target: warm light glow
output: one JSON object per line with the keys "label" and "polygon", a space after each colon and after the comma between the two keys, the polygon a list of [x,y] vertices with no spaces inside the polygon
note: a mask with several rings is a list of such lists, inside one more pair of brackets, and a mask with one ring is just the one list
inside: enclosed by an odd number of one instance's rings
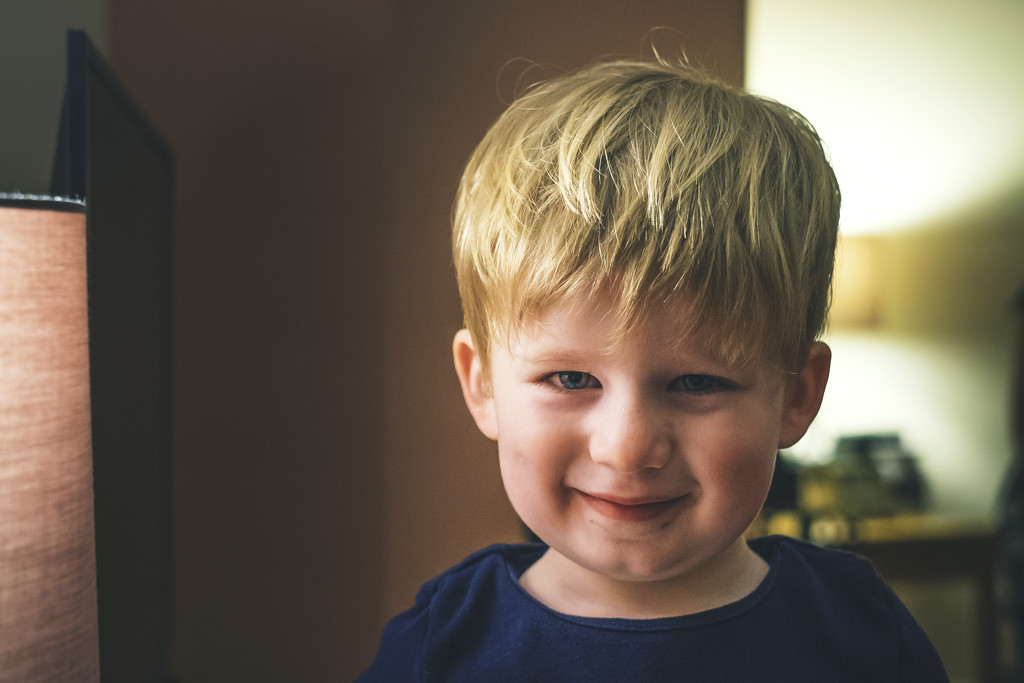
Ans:
{"label": "warm light glow", "polygon": [[881,270],[879,266],[879,238],[871,236],[842,236],[837,256],[835,278],[834,297],[830,312],[830,329],[869,328],[879,325],[881,316],[881,293],[884,285],[881,281]]}
{"label": "warm light glow", "polygon": [[797,108],[816,126],[828,146],[843,193],[842,229],[849,234],[915,227],[928,220],[1005,191],[1024,180],[1024,44],[1019,35],[1024,25],[1024,2],[1004,0],[859,0],[855,2],[821,2],[817,0],[748,0],[747,87]]}
{"label": "warm light glow", "polygon": [[85,216],[81,205],[48,201],[0,200],[0,680],[34,682],[99,681],[99,662],[91,446]]}

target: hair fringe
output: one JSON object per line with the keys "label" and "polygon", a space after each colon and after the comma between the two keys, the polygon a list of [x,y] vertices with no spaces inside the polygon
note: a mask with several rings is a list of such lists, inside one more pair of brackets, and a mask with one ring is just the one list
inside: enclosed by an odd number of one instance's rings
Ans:
{"label": "hair fringe", "polygon": [[510,340],[521,327],[554,303],[606,298],[613,307],[623,338],[654,306],[685,305],[689,326],[714,329],[718,352],[735,363],[763,355],[791,371],[799,368],[814,339],[823,331],[829,303],[840,200],[839,189],[816,131],[800,114],[782,104],[729,86],[687,63],[670,64],[651,41],[656,61],[621,60],[600,62],[586,70],[531,84],[517,97],[477,147],[464,172],[453,211],[453,253],[467,325],[486,362],[490,343]]}

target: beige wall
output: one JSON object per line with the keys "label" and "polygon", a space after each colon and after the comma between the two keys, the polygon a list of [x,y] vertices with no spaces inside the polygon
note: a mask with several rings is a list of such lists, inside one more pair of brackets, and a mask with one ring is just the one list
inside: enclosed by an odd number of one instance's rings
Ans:
{"label": "beige wall", "polygon": [[503,65],[518,56],[566,69],[608,53],[637,54],[648,28],[671,25],[691,54],[737,83],[742,79],[743,2],[735,0],[650,1],[596,5],[582,0],[507,2],[235,2],[109,0],[109,59],[174,147],[178,165],[175,363],[176,619],[172,666],[183,681],[347,680],[369,662],[385,617],[411,603],[418,584],[483,544],[518,537],[518,523],[503,498],[492,446],[477,434],[462,404],[450,360],[450,341],[461,320],[448,249],[449,208],[461,165],[502,105],[496,86]]}

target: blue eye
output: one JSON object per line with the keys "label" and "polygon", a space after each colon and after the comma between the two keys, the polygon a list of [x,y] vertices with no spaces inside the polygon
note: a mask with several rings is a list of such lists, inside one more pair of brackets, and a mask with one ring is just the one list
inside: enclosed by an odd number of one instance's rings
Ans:
{"label": "blue eye", "polygon": [[712,375],[696,374],[679,376],[673,382],[673,387],[691,393],[704,393],[720,387],[721,385],[720,379]]}
{"label": "blue eye", "polygon": [[575,391],[588,388],[594,378],[590,374],[579,371],[563,371],[556,373],[559,385],[562,389],[570,391]]}

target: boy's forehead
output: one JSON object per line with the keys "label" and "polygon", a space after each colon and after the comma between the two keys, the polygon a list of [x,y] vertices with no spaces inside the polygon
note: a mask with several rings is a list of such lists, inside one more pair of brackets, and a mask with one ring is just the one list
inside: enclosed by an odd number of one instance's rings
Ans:
{"label": "boy's forehead", "polygon": [[721,331],[708,321],[698,319],[690,302],[681,297],[674,300],[649,302],[630,319],[612,297],[598,296],[584,301],[562,300],[519,320],[509,332],[508,349],[513,355],[541,359],[548,356],[584,353],[611,356],[628,347],[656,348],[667,353],[699,354],[723,363],[726,355]]}

